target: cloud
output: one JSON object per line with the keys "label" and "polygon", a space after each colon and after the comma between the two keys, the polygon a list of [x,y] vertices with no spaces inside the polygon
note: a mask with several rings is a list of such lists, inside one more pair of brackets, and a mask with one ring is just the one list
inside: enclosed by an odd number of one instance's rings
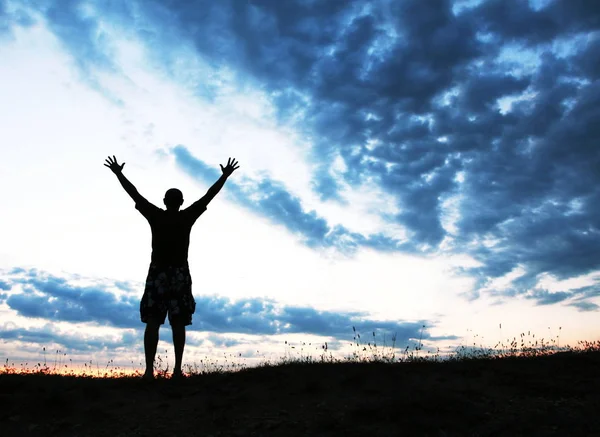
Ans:
{"label": "cloud", "polygon": [[[305,211],[299,198],[290,193],[283,184],[266,177],[259,180],[241,176],[239,184],[229,179],[227,185],[227,190],[237,203],[258,214],[286,227],[288,231],[300,237],[307,246],[313,248],[334,247],[342,252],[351,253],[359,247],[369,247],[381,250],[395,250],[405,243],[382,234],[366,235],[353,232],[340,225],[330,226],[324,218],[318,216],[316,211]],[[213,167],[194,157],[185,146],[179,145],[171,149],[177,165],[192,177],[197,179],[204,183],[213,184],[220,176],[220,171]]]}
{"label": "cloud", "polygon": [[33,327],[27,328],[17,327],[10,324],[4,324],[0,329],[0,340],[19,341],[26,343],[36,343],[48,349],[51,345],[56,344],[70,350],[86,352],[107,349],[115,350],[122,348],[130,348],[141,343],[142,339],[140,334],[134,334],[130,332],[124,332],[118,335],[88,335],[76,332],[72,333],[64,332],[57,329],[51,324],[47,324],[42,327]]}
{"label": "cloud", "polygon": [[0,0],[0,38],[8,36],[12,38],[12,33],[14,26],[29,27],[35,22],[25,8],[18,4],[13,2],[9,2],[5,0]]}
{"label": "cloud", "polygon": [[[73,54],[73,58],[81,70],[88,75],[92,74],[91,68],[101,68],[114,71],[117,69],[114,63],[107,31],[103,29],[102,22],[110,20],[108,15],[112,12],[106,4],[102,11],[103,17],[99,18],[93,15],[93,5],[71,0],[57,2],[47,2],[41,7],[41,11],[50,29],[58,38],[68,51]],[[125,7],[118,11],[118,15],[127,15],[129,11]]]}
{"label": "cloud", "polygon": [[5,0],[0,0],[0,35],[5,33],[8,32],[9,28],[9,22],[7,8]]}
{"label": "cloud", "polygon": [[[521,0],[485,0],[461,9],[452,0],[422,0],[358,2],[323,2],[256,0],[249,2],[225,1],[133,1],[120,9],[110,2],[83,8],[79,3],[50,1],[38,9],[58,38],[90,76],[94,68],[112,68],[108,29],[125,29],[147,42],[154,61],[168,72],[180,46],[193,47],[199,57],[215,68],[230,71],[235,86],[259,88],[277,108],[278,122],[295,127],[310,139],[314,191],[322,200],[343,201],[341,185],[357,186],[369,179],[392,196],[400,212],[394,216],[380,216],[390,225],[406,228],[410,242],[406,244],[381,236],[361,236],[342,227],[332,228],[314,211],[305,211],[300,202],[279,183],[266,179],[232,187],[237,201],[301,236],[310,247],[329,246],[350,250],[367,246],[382,250],[467,253],[481,264],[466,272],[479,279],[473,297],[489,283],[522,265],[526,272],[506,295],[524,295],[544,272],[563,280],[600,269],[600,152],[596,142],[600,135],[600,83],[598,76],[600,9],[590,0],[552,1],[541,7]],[[216,179],[217,173],[181,149],[175,149],[182,169],[194,167],[205,181]],[[444,228],[445,200],[459,197],[455,230]],[[347,169],[333,177],[334,162],[341,157]],[[6,3],[2,2],[0,17],[6,17]],[[263,196],[249,202],[248,192]]]}
{"label": "cloud", "polygon": [[568,291],[552,291],[542,288],[535,288],[527,293],[526,298],[535,300],[538,305],[549,305],[558,303],[568,301],[567,305],[576,308],[580,311],[595,311],[599,308],[596,303],[588,301],[600,295],[600,288],[596,285],[591,285],[573,289]]}
{"label": "cloud", "polygon": [[[370,177],[396,198],[401,212],[390,221],[409,230],[411,245],[392,245],[393,250],[438,250],[440,243],[450,236],[455,251],[467,251],[484,265],[469,273],[482,278],[480,285],[523,264],[528,275],[520,281],[522,294],[538,275],[548,271],[564,279],[598,269],[599,243],[597,198],[599,153],[594,145],[599,118],[598,101],[600,87],[590,60],[598,48],[598,38],[588,34],[577,47],[569,46],[568,39],[599,28],[598,10],[581,1],[568,8],[558,1],[536,10],[527,3],[489,0],[458,15],[452,14],[452,1],[374,2],[366,8],[346,6],[311,8],[307,4],[264,2],[236,6],[219,15],[226,37],[211,46],[200,33],[187,33],[196,18],[182,2],[171,8],[171,19],[178,23],[182,34],[196,43],[200,54],[230,63],[282,100],[283,114],[289,114],[290,107],[303,114],[301,128],[312,130],[316,190],[324,198],[337,198],[337,184],[328,171],[339,154],[347,165],[343,180],[353,186]],[[442,226],[443,200],[461,194],[458,230],[452,235]],[[290,208],[300,221],[289,226],[309,224],[301,231],[321,239],[325,229],[320,222]],[[291,199],[274,196],[266,202],[263,213],[268,215]],[[486,238],[500,241],[496,247],[466,245]],[[500,105],[504,98],[512,102],[506,112]],[[518,55],[520,46],[532,50],[531,54]],[[262,25],[254,28],[250,22],[260,16]],[[580,206],[570,213],[574,201]]]}
{"label": "cloud", "polygon": [[247,344],[247,342],[243,340],[228,337],[223,335],[210,334],[204,339],[195,339],[198,345],[204,344],[208,340],[214,347],[221,348],[227,348]]}
{"label": "cloud", "polygon": [[558,302],[562,302],[570,297],[571,297],[571,293],[565,292],[555,292],[551,293],[547,291],[543,290],[536,290],[532,293],[531,298],[535,299],[539,305],[546,305],[558,303]]}
{"label": "cloud", "polygon": [[489,0],[481,3],[479,7],[471,11],[473,18],[478,20],[482,31],[492,33],[505,40],[518,40],[533,45],[552,41],[559,35],[596,30],[600,25],[598,8],[594,3],[584,0],[576,0],[572,2],[551,1],[548,6],[534,11],[530,2],[522,2],[518,0]]}
{"label": "cloud", "polygon": [[58,42],[70,54],[73,65],[81,80],[116,105],[122,105],[123,101],[101,84],[98,72],[120,74],[120,69],[114,59],[115,49],[110,29],[118,23],[122,25],[133,18],[131,11],[125,4],[120,5],[116,3],[104,4],[100,10],[91,2],[83,2],[72,0],[53,0],[41,2],[32,2],[21,0],[0,0],[0,36],[4,34],[12,36],[16,28],[27,28],[36,25],[43,25],[56,37]]}
{"label": "cloud", "polygon": [[582,301],[578,301],[576,302],[572,302],[570,305],[576,308],[580,311],[584,312],[591,311],[598,311],[600,308],[597,304],[590,302]]}
{"label": "cloud", "polygon": [[61,278],[31,269],[25,277],[17,277],[10,280],[11,286],[18,285],[23,286],[23,293],[11,293],[6,301],[9,307],[15,310],[22,316],[58,321],[79,322],[92,322],[102,325],[108,325],[123,328],[129,328],[136,327],[137,316],[136,312],[139,308],[139,299],[130,295],[119,297],[110,291],[108,286],[104,285],[84,286],[71,285],[66,278]]}
{"label": "cloud", "polygon": [[[234,301],[223,297],[207,295],[196,295],[196,310],[190,330],[218,334],[231,333],[255,335],[259,336],[292,333],[302,333],[346,339],[350,336],[353,326],[360,331],[374,331],[397,334],[398,342],[407,342],[411,339],[418,338],[429,339],[430,335],[428,331],[434,324],[428,321],[408,322],[377,320],[362,312],[320,311],[314,308],[282,305],[270,299],[258,298],[247,298]],[[6,302],[9,307],[23,317],[46,320],[52,322],[90,323],[128,329],[139,329],[143,327],[139,319],[139,297],[132,294],[118,297],[109,289],[119,282],[87,286],[72,285],[70,279],[32,269],[7,278],[11,288]],[[32,331],[35,335],[44,336],[43,332]],[[7,337],[0,331],[0,338],[14,338]],[[15,331],[8,336],[16,336],[19,331]]]}
{"label": "cloud", "polygon": [[[353,327],[362,332],[373,331],[380,331],[390,333],[396,333],[399,341],[407,341],[412,338],[418,338],[423,322],[393,322],[369,319],[367,314],[360,312],[343,312],[321,311],[311,307],[279,306],[273,301],[258,299],[243,299],[233,302],[228,299],[214,296],[200,296],[197,300],[197,320],[194,324],[200,331],[221,332],[235,332],[247,334],[269,335],[291,333],[302,333],[333,337],[342,339],[349,337]],[[426,328],[423,334],[424,338],[430,338]]]}

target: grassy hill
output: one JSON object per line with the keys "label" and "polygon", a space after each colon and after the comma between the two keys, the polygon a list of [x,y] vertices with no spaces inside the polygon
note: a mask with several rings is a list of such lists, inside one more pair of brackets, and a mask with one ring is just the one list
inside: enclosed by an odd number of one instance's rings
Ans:
{"label": "grassy hill", "polygon": [[447,361],[415,360],[408,362],[291,362],[246,369],[235,372],[217,372],[194,375],[178,382],[163,377],[149,383],[133,377],[117,378],[98,378],[37,374],[0,374],[0,436],[50,435],[55,436],[331,436],[477,436],[600,435],[600,351],[563,352],[547,356],[461,359]]}

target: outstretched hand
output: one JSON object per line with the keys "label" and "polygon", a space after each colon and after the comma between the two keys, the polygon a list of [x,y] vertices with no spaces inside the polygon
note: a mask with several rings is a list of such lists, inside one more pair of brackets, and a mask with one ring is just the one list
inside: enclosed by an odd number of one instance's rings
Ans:
{"label": "outstretched hand", "polygon": [[108,167],[112,171],[117,175],[122,172],[123,166],[124,168],[125,162],[120,165],[118,164],[115,156],[113,155],[112,159],[110,156],[105,160],[104,166]]}
{"label": "outstretched hand", "polygon": [[233,172],[235,170],[239,168],[238,162],[233,158],[228,158],[228,161],[226,166],[220,165],[223,174],[227,177],[229,177]]}

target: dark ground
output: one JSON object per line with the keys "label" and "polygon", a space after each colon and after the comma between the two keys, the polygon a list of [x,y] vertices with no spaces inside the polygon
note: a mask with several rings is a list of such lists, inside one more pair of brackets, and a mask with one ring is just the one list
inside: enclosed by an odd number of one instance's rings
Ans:
{"label": "dark ground", "polygon": [[447,362],[296,364],[249,369],[234,373],[216,373],[194,376],[179,382],[163,379],[148,383],[132,378],[110,379],[81,378],[50,375],[0,374],[0,436],[46,435],[51,436],[340,436],[545,436],[600,436],[600,352],[576,353],[567,352],[545,357]]}

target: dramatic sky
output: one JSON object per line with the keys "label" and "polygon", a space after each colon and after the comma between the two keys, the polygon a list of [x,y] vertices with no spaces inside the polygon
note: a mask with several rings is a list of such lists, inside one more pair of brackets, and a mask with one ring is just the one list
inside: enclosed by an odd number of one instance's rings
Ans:
{"label": "dramatic sky", "polygon": [[[241,164],[192,231],[189,259],[198,309],[188,335],[185,362],[240,353],[246,358],[279,357],[290,350],[285,341],[314,350],[326,340],[331,350],[346,347],[352,340],[354,326],[366,339],[376,332],[379,343],[395,334],[399,348],[422,341],[431,348],[484,343],[489,346],[525,332],[571,344],[600,337],[600,5],[594,0],[387,0],[375,1],[299,0],[157,1],[0,0],[0,311],[0,359],[38,361],[43,351],[67,353],[72,360],[141,362],[143,354],[139,303],[150,258],[150,228],[103,161],[110,154],[125,162],[124,173],[145,197],[160,207],[167,188],[180,187],[187,205],[200,198],[220,174],[219,164],[234,156]],[[169,329],[164,326],[159,347],[172,357]]]}

